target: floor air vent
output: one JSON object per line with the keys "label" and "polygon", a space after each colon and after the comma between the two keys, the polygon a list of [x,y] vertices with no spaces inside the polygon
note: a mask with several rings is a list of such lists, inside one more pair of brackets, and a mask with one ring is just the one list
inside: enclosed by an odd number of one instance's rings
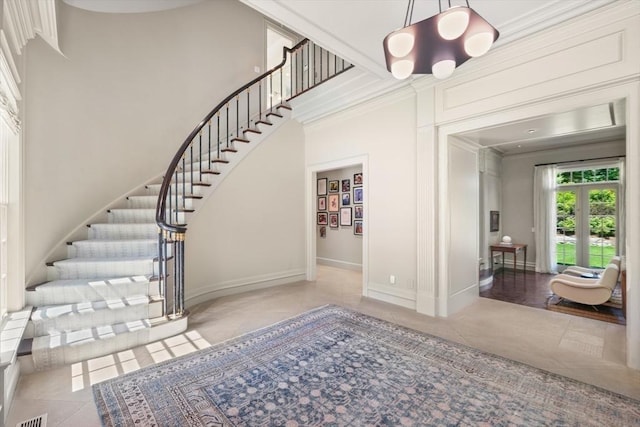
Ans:
{"label": "floor air vent", "polygon": [[46,412],[45,414],[39,416],[28,420],[23,421],[19,423],[18,423],[16,427],[46,427],[47,416]]}

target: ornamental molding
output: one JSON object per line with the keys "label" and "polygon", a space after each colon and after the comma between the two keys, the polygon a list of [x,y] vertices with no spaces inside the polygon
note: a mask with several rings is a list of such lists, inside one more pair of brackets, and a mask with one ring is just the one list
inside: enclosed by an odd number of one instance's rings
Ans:
{"label": "ornamental molding", "polygon": [[0,114],[14,134],[19,134],[21,129],[21,122],[16,111],[13,108],[7,96],[4,92],[0,91]]}
{"label": "ornamental molding", "polygon": [[3,0],[3,18],[2,25],[15,52],[20,55],[24,46],[37,35],[41,36],[49,45],[59,52],[55,4],[55,0],[39,0],[35,1],[15,0]]}

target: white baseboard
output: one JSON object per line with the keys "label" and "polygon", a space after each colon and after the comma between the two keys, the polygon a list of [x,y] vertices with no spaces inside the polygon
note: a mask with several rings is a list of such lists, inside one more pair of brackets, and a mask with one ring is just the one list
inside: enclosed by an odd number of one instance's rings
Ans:
{"label": "white baseboard", "polygon": [[340,260],[318,257],[316,259],[317,264],[323,265],[350,270],[357,271],[362,271],[362,264],[354,263]]}
{"label": "white baseboard", "polygon": [[487,277],[479,282],[479,287],[480,291],[486,290],[491,288],[493,283],[493,275],[492,275],[488,277]]}
{"label": "white baseboard", "polygon": [[267,288],[300,281],[306,281],[305,269],[299,269],[244,278],[210,285],[205,289],[199,289],[191,291],[186,291],[185,305],[188,307],[217,298],[225,296]]}
{"label": "white baseboard", "polygon": [[367,289],[367,296],[374,299],[400,306],[414,310],[416,309],[416,295],[415,290],[401,289],[385,285],[369,282]]}
{"label": "white baseboard", "polygon": [[460,291],[455,294],[448,297],[447,308],[446,313],[441,313],[442,316],[446,317],[452,315],[457,312],[469,305],[479,298],[479,292],[478,285],[479,284],[475,283]]}

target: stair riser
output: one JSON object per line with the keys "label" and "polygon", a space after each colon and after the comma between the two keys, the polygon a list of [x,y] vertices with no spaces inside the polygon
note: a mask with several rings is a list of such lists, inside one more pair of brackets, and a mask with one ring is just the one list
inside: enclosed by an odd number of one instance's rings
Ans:
{"label": "stair riser", "polygon": [[[154,195],[155,196],[138,196],[134,199],[132,195],[127,202],[127,207],[133,209],[156,209],[156,206],[158,197]],[[197,199],[185,199],[185,209],[195,209],[195,203]]]}
{"label": "stair riser", "polygon": [[[172,195],[175,196],[176,192],[176,188],[179,195],[183,194],[204,195],[208,191],[208,187],[204,186],[193,186],[193,190],[192,192],[190,186],[185,186],[184,190],[182,184],[172,184],[171,189]],[[147,192],[151,195],[158,195],[160,191],[161,184],[151,184],[146,186]]]}
{"label": "stair riser", "polygon": [[77,242],[67,246],[67,250],[68,258],[95,258],[102,257],[106,258],[127,257],[149,256],[158,257],[158,247],[156,239],[152,240],[136,242],[136,241],[129,242],[125,241],[121,242],[115,241],[92,241],[92,240]]}
{"label": "stair riser", "polygon": [[[114,353],[170,337],[186,331],[188,319],[186,315],[180,319],[156,325],[150,328],[143,328],[115,335],[103,333],[98,343],[94,338],[62,347],[48,348],[49,344],[46,337],[34,338],[33,355],[21,357],[21,373],[26,374],[36,371],[53,368]],[[27,359],[23,364],[23,358]],[[99,329],[104,332],[105,328]]]}
{"label": "stair riser", "polygon": [[88,235],[89,239],[106,240],[117,240],[124,239],[128,240],[133,239],[158,239],[158,228],[156,224],[94,224],[89,227]]}
{"label": "stair riser", "polygon": [[158,197],[156,196],[129,196],[127,199],[127,207],[134,209],[155,209],[157,205]]}
{"label": "stair riser", "polygon": [[97,262],[78,264],[80,263],[56,263],[52,266],[47,266],[47,274],[48,280],[80,279],[113,278],[135,276],[153,276],[158,275],[158,262],[145,261],[129,261]]}
{"label": "stair riser", "polygon": [[[152,223],[155,224],[155,210],[151,209],[118,209],[108,212],[108,222],[114,224],[148,224]],[[177,217],[177,221],[184,224],[186,220],[184,212],[178,212]],[[175,212],[172,215],[174,219],[176,216]],[[180,206],[182,209],[182,201],[180,201]],[[167,215],[171,212],[167,210]]]}
{"label": "stair riser", "polygon": [[81,285],[65,287],[59,287],[53,288],[41,287],[36,290],[30,290],[25,292],[27,304],[35,307],[62,304],[71,304],[124,298],[139,295],[155,296],[160,295],[159,282],[155,281],[152,282],[145,282],[121,284],[114,285],[101,282],[97,282],[90,285]]}
{"label": "stair riser", "polygon": [[32,332],[33,336],[27,336],[27,338],[31,338],[35,336],[45,336],[51,331],[80,330],[104,325],[135,321],[150,318],[162,316],[162,305],[161,301],[150,303],[132,305],[119,308],[98,310],[94,311],[77,313],[38,321],[30,321],[32,327],[28,328],[27,332]]}

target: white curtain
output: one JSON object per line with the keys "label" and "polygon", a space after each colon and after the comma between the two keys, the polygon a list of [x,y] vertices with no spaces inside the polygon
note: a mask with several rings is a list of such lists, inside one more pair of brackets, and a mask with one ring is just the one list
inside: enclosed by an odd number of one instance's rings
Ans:
{"label": "white curtain", "polygon": [[556,252],[556,165],[535,166],[534,173],[534,219],[536,254],[536,260],[535,271],[541,273],[557,273]]}
{"label": "white curtain", "polygon": [[621,159],[619,162],[619,174],[618,197],[618,205],[617,209],[618,215],[618,221],[616,233],[617,244],[616,242],[617,250],[619,255],[626,255],[625,240],[625,222],[626,218],[625,209],[626,209],[625,198],[626,185],[625,178],[625,160]]}

